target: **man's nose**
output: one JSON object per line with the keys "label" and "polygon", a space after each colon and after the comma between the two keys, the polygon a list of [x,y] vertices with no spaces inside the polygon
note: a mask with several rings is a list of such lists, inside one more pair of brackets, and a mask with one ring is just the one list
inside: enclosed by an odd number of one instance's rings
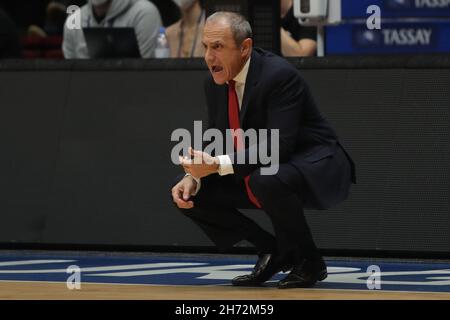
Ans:
{"label": "man's nose", "polygon": [[210,50],[206,49],[205,54],[205,59],[206,63],[210,63],[209,64],[213,62],[215,58],[213,54],[212,54]]}

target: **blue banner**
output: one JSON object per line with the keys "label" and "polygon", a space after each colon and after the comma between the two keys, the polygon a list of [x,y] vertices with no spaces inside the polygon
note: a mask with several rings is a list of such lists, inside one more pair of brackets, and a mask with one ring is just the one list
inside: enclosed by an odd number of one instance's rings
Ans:
{"label": "blue banner", "polygon": [[343,19],[364,18],[368,18],[367,9],[370,5],[376,5],[380,7],[381,11],[381,16],[384,18],[412,18],[435,17],[450,17],[450,0],[342,0],[342,15]]}
{"label": "blue banner", "polygon": [[326,27],[326,54],[383,54],[408,53],[412,54],[421,53],[446,53],[450,52],[450,41],[448,41],[450,30],[450,22],[431,22],[427,23],[399,23],[381,24],[381,30],[369,30],[365,24],[347,24],[343,25]]}

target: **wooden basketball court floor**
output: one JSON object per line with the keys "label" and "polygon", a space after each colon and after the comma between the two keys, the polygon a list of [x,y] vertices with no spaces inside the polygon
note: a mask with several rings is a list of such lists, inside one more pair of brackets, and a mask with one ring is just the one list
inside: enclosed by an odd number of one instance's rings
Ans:
{"label": "wooden basketball court floor", "polygon": [[[181,255],[128,255],[123,253],[110,255],[85,253],[55,253],[5,252],[0,251],[0,299],[49,300],[234,300],[328,300],[358,300],[363,299],[394,300],[450,300],[450,263],[434,262],[388,262],[380,260],[349,260],[326,258],[330,276],[314,288],[308,289],[276,289],[276,282],[284,275],[279,275],[265,287],[251,288],[237,288],[229,285],[229,280],[237,274],[249,273],[254,262],[254,257]],[[380,288],[368,289],[367,282],[372,273],[367,272],[369,266],[380,266]],[[68,270],[68,266],[79,265],[81,275],[78,289],[74,287],[75,278],[69,279],[72,274]]]}
{"label": "wooden basketball court floor", "polygon": [[247,300],[352,300],[450,300],[450,293],[427,293],[405,292],[375,291],[347,290],[300,289],[279,290],[275,288],[243,288],[227,287],[175,286],[136,285],[88,284],[83,284],[80,290],[68,290],[65,283],[39,282],[19,282],[1,281],[0,286],[0,299],[7,300],[126,300]]}

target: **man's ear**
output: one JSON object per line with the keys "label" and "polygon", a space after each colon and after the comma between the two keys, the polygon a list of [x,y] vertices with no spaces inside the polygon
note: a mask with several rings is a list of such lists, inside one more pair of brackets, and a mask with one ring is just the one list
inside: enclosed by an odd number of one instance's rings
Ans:
{"label": "man's ear", "polygon": [[246,56],[250,55],[253,44],[253,40],[251,38],[247,38],[242,42],[241,47],[241,53],[242,57],[246,57]]}

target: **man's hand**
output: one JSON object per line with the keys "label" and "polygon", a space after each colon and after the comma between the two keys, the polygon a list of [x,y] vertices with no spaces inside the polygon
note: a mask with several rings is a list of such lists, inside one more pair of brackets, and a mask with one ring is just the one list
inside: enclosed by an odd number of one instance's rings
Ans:
{"label": "man's hand", "polygon": [[192,200],[188,201],[191,195],[196,189],[196,182],[193,178],[189,176],[185,176],[183,179],[172,188],[172,197],[174,202],[179,208],[184,209],[190,209],[194,207],[194,204]]}
{"label": "man's hand", "polygon": [[189,153],[194,159],[189,159],[180,157],[180,163],[183,167],[185,172],[190,174],[194,177],[198,178],[202,178],[217,172],[219,168],[219,161],[217,157],[213,157],[206,153],[201,151],[197,151],[189,147]]}

